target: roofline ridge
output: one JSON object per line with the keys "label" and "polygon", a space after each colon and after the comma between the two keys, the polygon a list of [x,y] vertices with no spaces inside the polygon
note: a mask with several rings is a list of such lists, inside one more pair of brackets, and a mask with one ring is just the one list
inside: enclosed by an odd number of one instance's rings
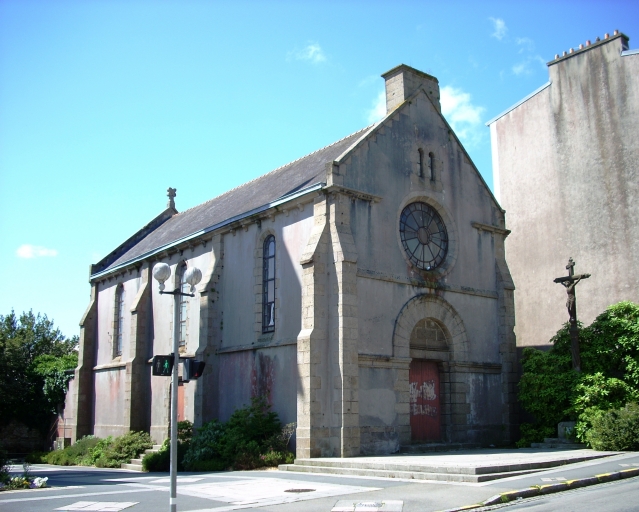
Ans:
{"label": "roofline ridge", "polygon": [[241,188],[254,182],[273,173],[312,155],[339,143],[352,136],[371,128],[375,124],[372,124],[348,135],[347,135],[336,141],[298,158],[252,179],[222,193],[204,202],[194,206],[175,215],[177,217],[186,213],[194,209],[216,200],[224,195]]}

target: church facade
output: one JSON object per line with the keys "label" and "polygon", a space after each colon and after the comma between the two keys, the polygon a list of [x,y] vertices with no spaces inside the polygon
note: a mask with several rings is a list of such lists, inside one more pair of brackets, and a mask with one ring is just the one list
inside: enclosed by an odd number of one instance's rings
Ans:
{"label": "church facade", "polygon": [[[402,64],[383,75],[386,82],[387,114],[380,122],[191,209],[177,213],[170,188],[168,209],[90,269],[91,301],[81,322],[79,365],[68,392],[64,418],[74,440],[90,433],[100,437],[146,429],[158,443],[168,436],[170,379],[151,375],[151,357],[171,352],[172,333],[179,337],[180,353],[207,362],[202,378],[179,385],[179,416],[198,425],[215,418],[224,421],[254,396],[264,395],[284,423],[296,422],[295,446],[298,458],[394,453],[403,445],[425,442],[495,444],[510,442],[515,422],[515,354],[513,285],[504,255],[505,215],[440,111],[438,79]],[[160,295],[151,271],[157,262],[167,263],[173,271],[166,288],[180,288],[183,271],[195,265],[204,274],[193,299]]]}
{"label": "church facade", "polygon": [[568,319],[565,288],[553,282],[555,278],[567,275],[566,265],[572,256],[575,274],[591,273],[591,277],[576,286],[578,320],[588,325],[608,306],[623,300],[638,301],[639,294],[639,159],[639,50],[629,50],[628,36],[616,31],[555,56],[548,64],[549,82],[490,122],[495,193],[508,214],[509,226],[513,232],[506,242],[507,257],[517,289],[515,297],[517,343],[521,346],[548,346],[550,339]]}

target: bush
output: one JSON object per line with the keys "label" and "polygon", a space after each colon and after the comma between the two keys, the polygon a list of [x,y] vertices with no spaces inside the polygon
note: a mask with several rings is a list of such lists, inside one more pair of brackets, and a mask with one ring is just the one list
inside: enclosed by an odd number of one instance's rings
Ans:
{"label": "bush", "polygon": [[46,458],[46,462],[50,464],[67,466],[72,465],[79,465],[82,460],[88,460],[91,456],[91,451],[100,441],[100,439],[93,436],[86,436],[76,441],[76,443],[61,450],[56,450],[49,453]]}
{"label": "bush", "polygon": [[35,451],[28,454],[25,458],[25,462],[32,464],[47,464],[47,457],[50,452],[39,451]]}
{"label": "bush", "polygon": [[128,432],[128,433],[115,439],[114,441],[103,446],[97,446],[92,453],[95,467],[119,468],[124,463],[130,463],[131,459],[136,458],[147,449],[152,448],[152,442],[149,434],[145,432]]}
{"label": "bush", "polygon": [[294,424],[288,424],[283,429],[276,413],[271,411],[265,397],[252,398],[251,405],[235,411],[224,425],[215,419],[199,429],[193,438],[184,458],[184,466],[191,471],[234,469],[253,469],[266,466],[273,466],[291,460],[294,456],[288,450],[288,444],[294,431]]}
{"label": "bush", "polygon": [[118,468],[124,463],[129,463],[131,459],[136,458],[147,449],[152,447],[151,439],[148,433],[142,432],[130,432],[114,439],[110,437],[100,439],[93,436],[87,436],[79,440],[74,444],[61,450],[56,450],[48,453],[44,459],[48,464],[63,465],[73,465],[90,466],[94,465],[98,467]]}
{"label": "bush", "polygon": [[592,427],[586,434],[586,440],[596,450],[626,451],[631,450],[639,450],[639,405],[636,403],[629,403],[623,408],[611,410],[594,415],[591,419]]}
{"label": "bush", "polygon": [[621,302],[607,308],[590,326],[581,329],[579,335],[582,373],[572,371],[569,324],[565,324],[551,340],[553,347],[548,351],[541,351],[529,348],[524,349],[522,365],[524,371],[519,384],[519,400],[526,411],[533,415],[535,423],[521,425],[521,438],[517,445],[524,446],[531,442],[540,441],[550,432],[554,433],[558,422],[573,420],[577,421],[575,432],[577,439],[590,444],[588,433],[592,427],[593,421],[606,411],[623,407],[626,403],[639,401],[639,305],[628,302]]}
{"label": "bush", "polygon": [[[142,460],[143,470],[151,472],[168,472],[170,469],[170,439],[166,439],[158,452],[146,454]],[[177,451],[177,456],[178,460],[177,469],[179,471],[184,471],[185,469],[182,461],[188,448],[188,442],[178,442]]]}

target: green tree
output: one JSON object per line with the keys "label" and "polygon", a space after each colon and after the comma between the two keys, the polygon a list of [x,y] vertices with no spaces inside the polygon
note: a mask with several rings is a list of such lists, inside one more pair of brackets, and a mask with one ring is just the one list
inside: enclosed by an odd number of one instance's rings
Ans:
{"label": "green tree", "polygon": [[78,336],[67,339],[46,315],[34,315],[32,311],[22,313],[18,318],[13,311],[7,316],[0,315],[0,420],[5,424],[14,419],[46,433],[52,415],[63,401],[67,383],[70,377],[65,371],[77,366],[77,354]]}
{"label": "green tree", "polygon": [[604,412],[620,408],[639,399],[639,305],[625,301],[608,307],[590,326],[581,328],[579,335],[582,373],[573,372],[571,362],[569,325],[565,324],[552,339],[552,347],[548,352],[528,348],[524,350],[522,362],[523,374],[519,384],[519,399],[524,408],[535,417],[535,423],[522,425],[523,439],[518,443],[522,446],[540,440],[541,432],[556,432],[557,423],[564,420],[578,420],[576,432],[579,439],[586,440],[595,418],[599,418]]}

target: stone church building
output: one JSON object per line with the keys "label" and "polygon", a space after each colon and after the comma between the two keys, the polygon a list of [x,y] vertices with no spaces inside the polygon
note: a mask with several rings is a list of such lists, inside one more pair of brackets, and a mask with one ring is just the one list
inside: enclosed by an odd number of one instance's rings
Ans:
{"label": "stone church building", "polygon": [[[81,324],[79,365],[68,394],[64,420],[73,440],[85,435],[119,435],[130,430],[147,430],[158,443],[168,436],[170,379],[151,375],[152,355],[171,353],[172,332],[179,336],[180,352],[207,362],[203,377],[179,386],[179,416],[198,425],[215,418],[224,421],[254,396],[265,394],[283,423],[296,422],[295,446],[298,457],[349,456],[397,452],[401,445],[427,442],[493,444],[510,442],[515,421],[515,354],[513,284],[504,256],[505,224],[504,213],[440,111],[438,79],[402,64],[384,74],[388,113],[381,121],[191,209],[178,213],[171,188],[167,209],[90,269],[91,299]],[[151,270],[157,262],[166,262],[173,271],[167,289],[179,288],[185,269],[196,265],[204,274],[193,299],[160,295]]]}
{"label": "stone church building", "polygon": [[508,213],[509,227],[512,231],[506,245],[507,257],[517,288],[515,298],[517,343],[522,346],[548,346],[549,340],[568,319],[565,289],[552,281],[567,274],[565,267],[570,256],[576,261],[575,274],[590,273],[591,277],[577,285],[577,318],[587,326],[608,306],[623,300],[639,301],[639,114],[639,50],[629,50],[628,36],[616,31],[557,56],[547,64],[550,81],[487,124],[490,126],[495,194]]}

